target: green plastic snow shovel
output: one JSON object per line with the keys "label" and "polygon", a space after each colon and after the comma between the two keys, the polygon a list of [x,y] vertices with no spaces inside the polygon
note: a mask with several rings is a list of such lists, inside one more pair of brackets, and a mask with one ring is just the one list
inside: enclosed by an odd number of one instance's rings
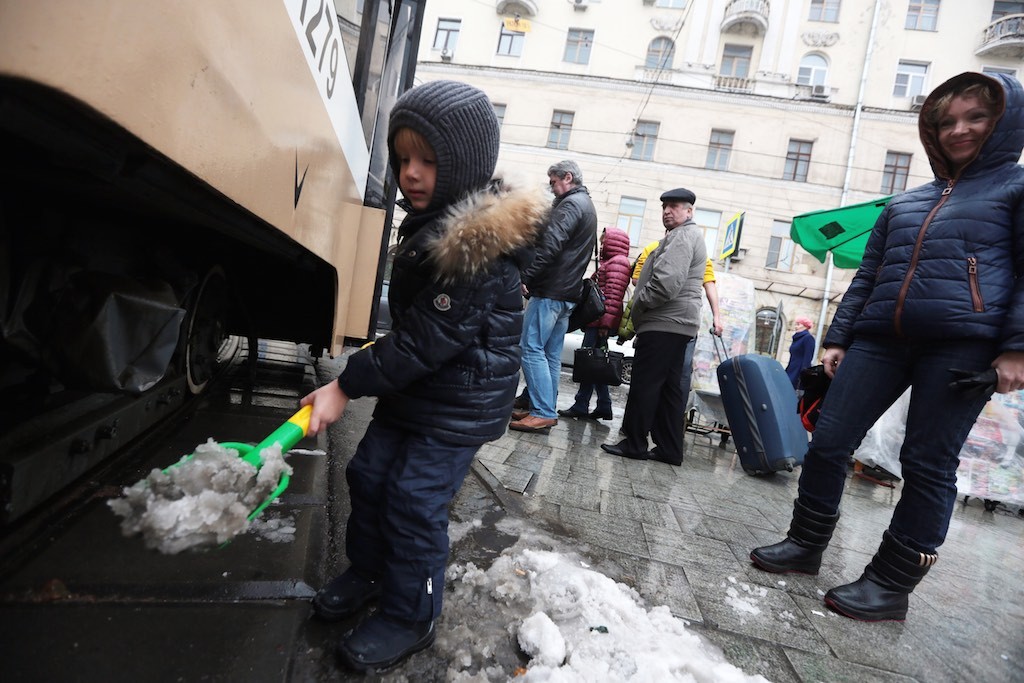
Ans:
{"label": "green plastic snow shovel", "polygon": [[[258,469],[263,465],[260,455],[263,449],[278,443],[283,454],[295,446],[308,433],[312,404],[303,407],[279,427],[255,446],[248,444],[236,442],[220,442],[221,447],[237,450],[241,458]],[[290,477],[287,473],[283,473],[276,488],[269,494],[267,498],[247,516],[250,521],[256,518],[261,512],[284,492],[290,481]]]}

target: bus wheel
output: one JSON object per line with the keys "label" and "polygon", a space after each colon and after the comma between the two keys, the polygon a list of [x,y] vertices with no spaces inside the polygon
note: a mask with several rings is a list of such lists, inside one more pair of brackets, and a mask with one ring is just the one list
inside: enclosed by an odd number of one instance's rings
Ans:
{"label": "bus wheel", "polygon": [[225,319],[228,311],[229,297],[225,273],[217,265],[207,273],[187,313],[184,328],[186,332],[185,351],[185,373],[189,389],[192,394],[198,394],[202,392],[216,371],[221,348],[229,336],[225,333]]}

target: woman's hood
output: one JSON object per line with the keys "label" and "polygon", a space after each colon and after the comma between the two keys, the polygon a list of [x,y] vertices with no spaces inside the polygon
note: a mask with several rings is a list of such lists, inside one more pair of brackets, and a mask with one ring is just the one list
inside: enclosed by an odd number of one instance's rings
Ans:
{"label": "woman's hood", "polygon": [[604,241],[601,250],[601,260],[609,260],[615,256],[622,255],[628,257],[629,253],[630,241],[628,234],[618,228],[608,227],[604,231]]}
{"label": "woman's hood", "polygon": [[929,94],[919,114],[919,134],[933,171],[938,178],[951,179],[953,175],[948,162],[939,145],[937,127],[929,122],[927,114],[942,95],[953,89],[961,89],[972,82],[988,82],[997,84],[1002,95],[1001,102],[997,103],[997,119],[993,130],[982,146],[977,157],[961,170],[960,175],[973,175],[1004,164],[1017,162],[1024,147],[1024,89],[1016,78],[1002,74],[983,74],[972,72],[965,72],[946,81]]}
{"label": "woman's hood", "polygon": [[536,235],[547,220],[550,209],[549,203],[539,190],[518,187],[501,178],[495,178],[484,188],[470,194],[445,210],[439,220],[438,234],[431,246],[431,257],[436,264],[442,280],[449,281],[471,279],[488,269],[496,261],[504,256],[512,256],[533,244]]}

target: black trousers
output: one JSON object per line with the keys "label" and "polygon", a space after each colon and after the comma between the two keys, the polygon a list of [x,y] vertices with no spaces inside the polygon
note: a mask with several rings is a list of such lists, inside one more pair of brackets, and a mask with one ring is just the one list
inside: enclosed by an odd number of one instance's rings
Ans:
{"label": "black trousers", "polygon": [[653,331],[640,333],[637,337],[629,392],[622,427],[627,439],[627,448],[631,453],[647,452],[647,434],[651,435],[662,456],[671,459],[683,459],[684,416],[686,399],[682,391],[682,376],[685,369],[686,348],[692,337],[680,334]]}

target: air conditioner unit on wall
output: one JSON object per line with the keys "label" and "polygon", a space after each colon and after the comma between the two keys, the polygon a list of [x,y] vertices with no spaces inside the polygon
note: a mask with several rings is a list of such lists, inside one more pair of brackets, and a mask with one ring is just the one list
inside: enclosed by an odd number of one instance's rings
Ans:
{"label": "air conditioner unit on wall", "polygon": [[575,10],[580,11],[585,11],[588,7],[588,0],[572,0]]}
{"label": "air conditioner unit on wall", "polygon": [[826,85],[813,85],[811,89],[811,97],[817,99],[825,99],[829,97],[830,93],[830,86]]}
{"label": "air conditioner unit on wall", "polygon": [[919,110],[923,105],[927,97],[927,96],[923,94],[915,95],[911,98],[910,106],[912,110]]}
{"label": "air conditioner unit on wall", "polygon": [[448,48],[444,48],[441,52],[441,57],[442,61],[449,62],[452,60],[453,55],[453,51],[449,50]]}

